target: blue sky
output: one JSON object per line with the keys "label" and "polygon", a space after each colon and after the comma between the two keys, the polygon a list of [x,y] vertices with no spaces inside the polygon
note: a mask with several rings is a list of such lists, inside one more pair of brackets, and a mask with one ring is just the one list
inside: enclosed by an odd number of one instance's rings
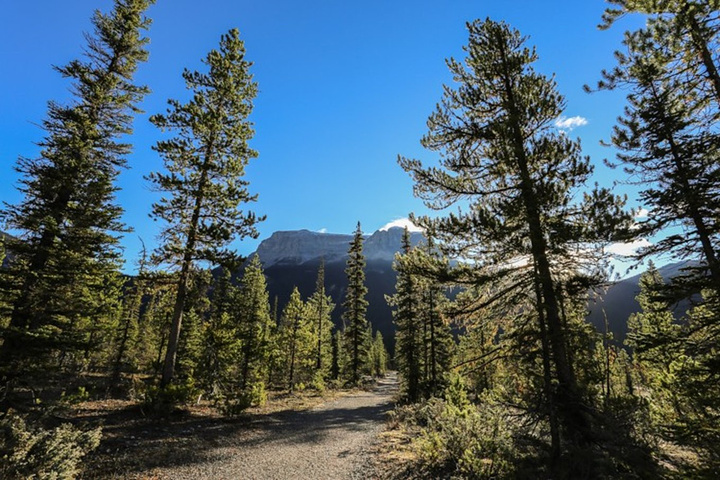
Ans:
{"label": "blue sky", "polygon": [[[120,175],[118,200],[126,210],[124,221],[136,230],[122,240],[130,272],[142,238],[151,247],[160,226],[147,217],[155,196],[142,176],[163,166],[152,148],[160,133],[147,121],[150,114],[164,111],[167,98],[188,98],[180,74],[183,68],[202,69],[200,61],[229,28],[239,27],[259,90],[252,116],[257,133],[250,144],[261,154],[248,168],[247,177],[260,200],[250,208],[269,217],[259,227],[259,240],[246,239],[233,245],[243,254],[250,254],[261,240],[277,230],[311,229],[350,234],[359,220],[367,233],[411,212],[426,213],[420,201],[413,198],[411,180],[395,163],[398,154],[432,161],[433,154],[422,150],[418,141],[426,131],[425,122],[441,95],[443,83],[451,82],[444,60],[451,56],[462,59],[462,46],[468,41],[464,22],[487,17],[506,21],[529,37],[541,57],[536,70],[549,75],[555,72],[560,92],[567,97],[566,117],[582,117],[588,123],[571,131],[597,166],[595,181],[606,186],[622,175],[602,166],[602,158],[614,156],[611,150],[598,144],[608,137],[624,103],[622,92],[587,94],[581,88],[599,79],[601,69],[614,66],[613,51],[620,47],[623,29],[632,26],[627,19],[608,31],[596,30],[606,4],[601,0],[565,1],[527,0],[501,1],[384,1],[344,2],[336,0],[281,1],[209,0],[159,0],[148,12],[153,19],[149,62],[142,65],[135,79],[152,89],[135,123],[134,152],[129,159],[130,169]],[[0,200],[13,203],[19,200],[13,167],[18,156],[35,157],[43,133],[37,126],[45,116],[47,100],[69,100],[68,83],[52,70],[51,65],[62,65],[80,54],[93,9],[109,10],[111,1],[74,0],[67,2],[37,0],[33,2],[5,2],[0,20],[0,121],[0,174],[3,179]],[[623,185],[617,191],[634,193]],[[630,207],[641,206],[631,198]]]}

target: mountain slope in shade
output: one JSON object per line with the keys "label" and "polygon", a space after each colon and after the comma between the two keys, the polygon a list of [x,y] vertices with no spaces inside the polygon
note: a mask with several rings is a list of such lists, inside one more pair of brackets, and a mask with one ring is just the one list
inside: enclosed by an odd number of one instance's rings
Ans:
{"label": "mountain slope in shade", "polygon": [[[314,291],[318,268],[322,258],[326,264],[326,289],[336,305],[332,316],[335,326],[342,327],[342,303],[348,283],[344,271],[352,235],[319,233],[301,230],[276,232],[260,244],[256,252],[264,265],[271,302],[278,301],[278,311],[281,312],[294,287],[297,286],[303,298],[307,299]],[[391,311],[384,297],[395,292],[396,274],[392,267],[395,253],[400,250],[403,229],[395,227],[365,237],[364,252],[367,262],[365,273],[368,290],[368,318],[372,323],[374,330],[380,330],[391,352],[394,346],[394,328]],[[642,310],[635,298],[639,292],[639,281],[641,273],[611,285],[606,292],[595,295],[588,307],[589,313],[587,319],[602,333],[605,329],[603,307],[607,316],[609,328],[617,342],[622,342],[627,334],[627,321],[629,316]],[[680,262],[661,267],[659,271],[666,280],[677,275],[688,262]],[[674,307],[676,316],[682,315],[689,308],[690,302],[681,302]],[[411,233],[411,240],[414,246],[424,239],[422,233]]]}
{"label": "mountain slope in shade", "polygon": [[[258,246],[257,253],[264,266],[271,303],[277,298],[279,315],[285,305],[294,287],[297,286],[302,297],[306,299],[313,293],[320,261],[325,260],[325,278],[326,290],[336,305],[332,315],[333,322],[338,327],[342,326],[342,305],[347,287],[347,279],[345,275],[345,264],[352,235],[319,233],[301,230],[275,232]],[[390,351],[394,349],[394,328],[391,311],[384,297],[395,292],[396,274],[392,267],[395,255],[401,248],[403,228],[395,227],[365,236],[363,251],[367,264],[365,269],[368,306],[367,318],[372,324],[374,330],[381,332]],[[411,243],[415,246],[423,240],[422,233],[412,232]]]}
{"label": "mountain slope in shade", "polygon": [[[627,321],[630,315],[641,311],[641,307],[635,298],[640,293],[639,281],[642,273],[615,283],[609,287],[604,294],[600,294],[590,301],[588,308],[589,312],[587,319],[601,332],[605,332],[605,322],[603,312],[603,307],[607,316],[609,329],[615,340],[622,343],[627,333]],[[681,273],[681,269],[689,265],[689,262],[679,262],[660,267],[658,271],[666,282]],[[690,301],[683,301],[674,306],[674,312],[676,317],[683,315],[690,306]]]}

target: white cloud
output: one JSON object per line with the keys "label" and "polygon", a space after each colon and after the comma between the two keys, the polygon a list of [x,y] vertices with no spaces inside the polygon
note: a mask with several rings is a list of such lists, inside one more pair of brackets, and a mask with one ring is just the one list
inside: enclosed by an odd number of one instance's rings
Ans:
{"label": "white cloud", "polygon": [[561,116],[555,120],[554,125],[559,129],[564,130],[571,131],[575,128],[587,125],[589,121],[585,118],[580,116],[568,117]]}
{"label": "white cloud", "polygon": [[617,243],[610,245],[607,249],[608,252],[615,255],[628,256],[634,255],[640,248],[647,247],[653,244],[646,239],[640,239],[632,242],[624,243]]}
{"label": "white cloud", "polygon": [[323,234],[327,233],[327,228],[322,228],[316,232],[319,233]]}
{"label": "white cloud", "polygon": [[381,231],[386,231],[394,227],[398,227],[403,228],[407,227],[410,232],[422,232],[423,230],[419,227],[415,225],[407,218],[400,218],[388,223],[379,229]]}
{"label": "white cloud", "polygon": [[643,219],[648,218],[650,211],[647,209],[641,207],[635,216],[635,219]]}

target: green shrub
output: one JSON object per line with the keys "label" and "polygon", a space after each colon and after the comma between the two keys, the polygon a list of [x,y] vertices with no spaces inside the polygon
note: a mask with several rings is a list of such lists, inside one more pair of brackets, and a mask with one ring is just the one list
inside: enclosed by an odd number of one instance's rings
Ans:
{"label": "green shrub", "polygon": [[311,387],[315,390],[321,395],[325,393],[326,387],[324,376],[322,371],[316,371],[314,375],[312,380]]}
{"label": "green shrub", "polygon": [[187,382],[183,384],[170,384],[163,388],[155,386],[150,386],[145,390],[144,403],[153,413],[164,414],[169,413],[177,407],[181,405],[185,405],[193,401],[198,397],[199,393],[192,382]]}
{"label": "green shrub", "polygon": [[444,393],[445,399],[433,398],[420,404],[402,406],[395,409],[390,420],[421,429],[413,445],[419,460],[419,468],[427,477],[443,477],[483,479],[512,477],[515,463],[518,459],[514,451],[513,428],[505,407],[488,397],[482,397],[478,406],[469,402],[463,381],[457,376],[452,376]]}
{"label": "green shrub", "polygon": [[100,427],[85,432],[67,423],[53,429],[45,429],[39,426],[28,425],[24,418],[9,412],[0,419],[0,479],[37,479],[58,480],[75,478],[79,475],[81,458],[99,446],[102,434]]}
{"label": "green shrub", "polygon": [[228,415],[236,415],[248,408],[252,406],[263,406],[267,401],[267,394],[264,382],[256,382],[247,390],[236,396],[228,396],[225,400],[223,408],[223,412]]}
{"label": "green shrub", "polygon": [[426,470],[451,472],[464,478],[484,479],[508,476],[512,470],[513,452],[513,443],[508,425],[501,407],[490,404],[484,404],[479,408],[470,404],[460,407],[448,401],[437,400],[425,410],[428,425],[424,428],[415,445],[422,465]]}
{"label": "green shrub", "polygon": [[84,402],[90,400],[90,395],[88,391],[84,386],[79,386],[76,393],[67,394],[65,391],[62,392],[61,397],[61,402],[68,404],[76,404]]}

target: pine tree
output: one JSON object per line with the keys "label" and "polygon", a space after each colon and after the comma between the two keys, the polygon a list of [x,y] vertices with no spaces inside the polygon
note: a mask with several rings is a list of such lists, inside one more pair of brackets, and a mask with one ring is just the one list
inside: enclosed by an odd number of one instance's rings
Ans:
{"label": "pine tree", "polygon": [[148,272],[147,276],[145,305],[138,323],[138,334],[136,343],[132,347],[140,371],[151,372],[155,378],[160,372],[163,355],[167,339],[172,312],[172,301],[174,297],[174,290],[177,283],[173,275],[165,272]]}
{"label": "pine tree", "polygon": [[550,467],[557,469],[562,445],[555,413],[560,420],[569,444],[590,445],[595,440],[578,381],[571,363],[568,332],[562,320],[559,295],[560,273],[572,265],[572,271],[580,271],[579,264],[594,272],[597,259],[588,256],[600,250],[599,246],[616,240],[615,234],[627,227],[630,217],[622,211],[622,201],[605,189],[596,189],[584,196],[583,202],[575,202],[576,191],[586,183],[592,171],[589,158],[581,156],[579,144],[554,128],[554,121],[563,111],[564,99],[556,90],[555,82],[535,72],[531,65],[537,58],[535,51],[526,47],[520,34],[504,24],[487,20],[469,23],[470,39],[464,64],[452,59],[447,61],[458,88],[446,87],[442,102],[428,120],[429,132],[421,141],[426,148],[440,152],[440,167],[425,167],[419,161],[401,157],[399,163],[415,180],[414,192],[431,208],[441,210],[458,203],[460,211],[436,219],[422,218],[416,220],[436,242],[445,255],[472,261],[455,269],[454,281],[474,285],[493,284],[496,289],[489,302],[510,301],[520,290],[533,295],[540,332],[546,374],[550,377],[545,394],[552,432]]}
{"label": "pine tree", "polygon": [[372,341],[370,359],[371,357],[371,371],[374,376],[379,377],[383,376],[387,369],[387,359],[388,355],[384,343],[382,335],[379,331],[376,331]]}
{"label": "pine tree", "polygon": [[628,320],[628,331],[625,342],[632,350],[635,363],[641,367],[641,374],[646,380],[653,381],[657,375],[642,373],[647,368],[658,368],[667,369],[672,358],[676,355],[667,349],[655,347],[664,343],[662,339],[672,339],[677,335],[675,321],[668,302],[657,296],[665,283],[655,265],[651,263],[647,270],[640,278],[639,284],[640,292],[636,298],[642,311],[631,315]]}
{"label": "pine tree", "polygon": [[[688,311],[686,321],[680,328],[678,334],[679,341],[662,346],[672,353],[679,351],[675,356],[669,370],[670,378],[666,383],[674,401],[673,406],[677,416],[666,431],[673,442],[689,447],[699,454],[698,473],[693,472],[697,478],[712,478],[720,469],[720,379],[720,363],[718,359],[720,328],[718,317],[720,310],[720,300],[713,290],[708,289],[703,292],[703,302]],[[674,417],[669,416],[664,418],[666,422]]]}
{"label": "pine tree", "polygon": [[138,272],[137,277],[126,282],[122,303],[122,314],[116,334],[116,354],[113,361],[112,370],[111,387],[118,387],[124,363],[129,363],[132,347],[136,343],[138,336],[142,302],[148,280],[146,276],[147,271],[147,256],[144,241],[138,265]]}
{"label": "pine tree", "polygon": [[315,291],[307,302],[307,315],[311,322],[312,333],[314,340],[314,349],[316,380],[323,381],[329,377],[331,365],[331,340],[333,324],[331,314],[335,307],[331,297],[326,294],[325,283],[325,272],[324,261],[322,261],[318,271]]}
{"label": "pine tree", "polygon": [[201,270],[195,269],[191,274],[188,284],[188,293],[183,314],[186,319],[186,327],[182,329],[178,344],[178,360],[176,370],[176,376],[188,390],[188,394],[195,394],[195,388],[198,378],[202,376],[198,374],[198,367],[200,366],[203,350],[204,331],[206,327],[206,320],[211,305],[208,296],[208,291],[212,281],[212,276],[210,270]]}
{"label": "pine tree", "polygon": [[417,281],[420,304],[419,302],[418,309],[424,335],[423,342],[423,350],[426,354],[423,369],[424,384],[422,389],[425,396],[435,396],[441,393],[445,385],[445,376],[450,368],[453,341],[449,326],[444,319],[443,307],[447,304],[447,299],[441,287],[432,279],[421,278]]}
{"label": "pine tree", "polygon": [[214,263],[226,263],[235,257],[226,247],[232,241],[246,236],[257,237],[255,223],[263,219],[250,212],[241,210],[243,204],[254,201],[256,197],[248,193],[248,182],[242,179],[246,165],[258,154],[246,144],[253,134],[252,124],[248,121],[257,87],[249,72],[251,64],[245,60],[245,49],[237,30],[233,29],[221,37],[219,50],[212,50],[203,61],[209,69],[208,73],[185,71],[182,76],[194,96],[186,105],[174,100],[169,101],[170,107],[166,115],[155,115],[150,119],[158,128],[177,132],[177,137],[158,142],[155,148],[163,158],[168,173],[153,173],[148,177],[156,189],[169,195],[153,205],[152,216],[168,223],[161,234],[162,244],[154,256],[157,262],[166,263],[179,268],[178,286],[171,331],[168,342],[161,385],[167,385],[173,377],[190,272],[196,261],[205,260]]}
{"label": "pine tree", "polygon": [[[640,196],[652,213],[634,230],[637,236],[655,236],[654,243],[638,253],[639,259],[660,254],[671,258],[696,261],[666,285],[659,281],[657,273],[651,270],[638,300],[643,302],[644,313],[632,318],[629,341],[635,348],[635,367],[650,374],[640,379],[652,393],[651,414],[662,423],[664,433],[673,432],[669,439],[703,453],[703,464],[711,471],[718,466],[717,436],[718,414],[720,403],[716,400],[720,366],[716,361],[720,326],[720,232],[718,191],[720,187],[720,133],[716,127],[720,118],[720,79],[716,52],[720,44],[720,22],[715,1],[671,1],[653,2],[643,0],[636,2],[611,1],[616,6],[605,13],[603,27],[609,27],[617,17],[626,13],[641,13],[648,16],[643,28],[624,34],[625,52],[616,54],[618,65],[604,76],[599,88],[628,90],[628,104],[613,133],[612,142],[619,149],[618,160],[630,176],[631,182],[642,186]],[[674,325],[667,305],[701,292],[705,301],[683,318],[682,327]]]}
{"label": "pine tree", "polygon": [[367,345],[369,340],[367,336],[368,323],[366,316],[368,302],[365,298],[367,291],[365,284],[365,261],[363,253],[363,237],[359,221],[348,253],[347,267],[345,271],[348,279],[348,288],[343,305],[343,318],[346,323],[344,331],[345,341],[348,358],[348,362],[345,366],[347,380],[352,384],[357,384],[362,374],[363,368],[367,363]]}
{"label": "pine tree", "polygon": [[216,400],[227,397],[229,387],[237,373],[237,366],[240,360],[240,351],[241,345],[238,332],[239,303],[239,289],[231,283],[231,268],[222,268],[213,285],[209,317],[203,332],[202,352],[200,364],[200,385],[203,390]]}
{"label": "pine tree", "polygon": [[394,308],[393,312],[396,335],[395,357],[400,375],[404,395],[409,402],[415,402],[419,399],[421,376],[422,359],[420,355],[423,350],[421,315],[419,309],[417,288],[407,262],[411,247],[409,231],[405,228],[402,239],[402,251],[397,254],[393,265],[397,273],[396,292],[393,296],[388,296],[387,300],[390,306]]}
{"label": "pine tree", "polygon": [[312,329],[312,319],[307,313],[306,307],[296,286],[292,292],[288,303],[284,308],[279,327],[280,344],[281,350],[284,354],[287,389],[292,393],[296,384],[309,381],[312,376],[312,367],[316,359],[313,354],[313,349],[315,345]]}
{"label": "pine tree", "polygon": [[116,0],[112,11],[106,14],[96,11],[92,19],[94,30],[87,38],[86,56],[54,70],[73,82],[71,91],[75,99],[65,105],[50,101],[47,116],[42,125],[48,135],[39,143],[41,151],[38,159],[21,158],[15,168],[21,175],[20,188],[23,198],[17,205],[5,205],[1,215],[7,227],[22,232],[19,239],[8,239],[8,249],[13,259],[8,268],[0,271],[0,285],[9,307],[9,329],[4,331],[0,363],[7,378],[18,376],[28,361],[38,363],[50,352],[82,348],[77,342],[78,330],[83,325],[92,324],[115,307],[104,302],[111,299],[105,281],[119,267],[120,257],[118,234],[127,230],[120,220],[122,209],[115,202],[115,181],[132,147],[121,139],[131,133],[133,115],[148,88],[133,84],[133,76],[139,64],[147,59],[147,38],[141,37],[151,22],[143,15],[152,0]]}
{"label": "pine tree", "polygon": [[646,42],[652,42],[654,52],[664,51],[672,67],[668,75],[678,79],[686,79],[684,90],[696,92],[691,100],[697,100],[696,106],[699,110],[712,109],[696,119],[702,119],[709,125],[716,122],[720,113],[720,75],[718,66],[720,62],[715,54],[720,44],[720,18],[717,14],[718,5],[716,0],[609,0],[613,6],[608,8],[603,15],[601,29],[610,28],[617,19],[628,14],[641,14],[647,17],[644,27],[635,32],[627,32],[625,41],[640,34]]}
{"label": "pine tree", "polygon": [[331,351],[332,359],[330,373],[330,378],[334,380],[339,380],[344,369],[344,359],[343,340],[344,334],[342,330],[337,330],[332,335],[332,340]]}
{"label": "pine tree", "polygon": [[679,297],[701,290],[707,284],[720,293],[720,259],[718,252],[720,229],[717,213],[720,209],[717,192],[720,187],[720,135],[714,127],[704,125],[706,102],[702,98],[705,92],[701,90],[688,90],[686,77],[674,73],[673,53],[659,47],[647,31],[627,33],[624,42],[628,50],[627,54],[618,54],[619,65],[599,84],[603,88],[629,87],[628,104],[613,133],[612,143],[620,150],[617,157],[632,181],[642,186],[640,198],[653,213],[640,222],[635,234],[642,237],[662,235],[660,239],[640,252],[640,258],[669,253],[677,258],[699,258],[701,265],[688,271],[686,276],[674,285]]}
{"label": "pine tree", "polygon": [[239,310],[239,334],[242,345],[238,379],[238,389],[244,397],[242,401],[246,404],[256,404],[264,402],[265,388],[269,355],[269,343],[272,326],[272,321],[270,317],[270,308],[266,282],[259,257],[255,254],[250,260],[244,271],[241,283]]}

